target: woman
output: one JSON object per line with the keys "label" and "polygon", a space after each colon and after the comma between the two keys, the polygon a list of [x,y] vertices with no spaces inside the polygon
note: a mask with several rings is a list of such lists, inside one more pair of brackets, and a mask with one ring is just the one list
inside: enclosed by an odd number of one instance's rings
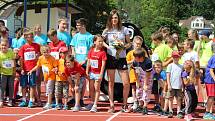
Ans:
{"label": "woman", "polygon": [[[129,32],[127,28],[122,26],[121,20],[117,11],[118,10],[112,10],[108,18],[107,22],[106,29],[104,30],[102,35],[106,38],[106,43],[104,43],[104,45],[107,49],[107,62],[106,64],[107,74],[109,82],[108,89],[110,105],[110,109],[108,111],[109,113],[113,113],[115,111],[114,108],[113,93],[114,95],[113,89],[114,91],[115,70],[117,69],[123,83],[123,103],[122,110],[120,110],[124,112],[128,111],[127,104],[127,100],[130,88],[130,85],[128,73],[128,68],[126,60],[126,48],[129,48],[130,46],[130,41]],[[120,48],[119,48],[114,45],[119,44],[120,46]]]}

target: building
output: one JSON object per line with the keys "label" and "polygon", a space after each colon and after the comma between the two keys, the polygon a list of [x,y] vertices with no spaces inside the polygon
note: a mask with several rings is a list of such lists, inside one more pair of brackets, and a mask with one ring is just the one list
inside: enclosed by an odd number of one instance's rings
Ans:
{"label": "building", "polygon": [[179,26],[186,27],[189,29],[195,29],[199,31],[204,30],[206,30],[213,31],[214,25],[212,22],[212,20],[206,20],[204,17],[200,16],[191,16],[191,17],[185,20],[180,20],[179,22]]}

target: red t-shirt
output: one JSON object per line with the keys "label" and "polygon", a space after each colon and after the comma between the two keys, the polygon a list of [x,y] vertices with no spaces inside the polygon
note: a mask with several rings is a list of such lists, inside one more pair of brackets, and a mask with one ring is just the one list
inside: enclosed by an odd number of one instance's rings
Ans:
{"label": "red t-shirt", "polygon": [[66,44],[62,41],[58,40],[60,41],[56,44],[52,43],[54,42],[49,43],[49,47],[51,48],[51,53],[50,53],[54,58],[55,56],[55,59],[59,60],[60,56],[59,58],[59,49],[62,47],[66,47]]}
{"label": "red t-shirt", "polygon": [[65,74],[68,76],[74,75],[78,73],[82,76],[85,76],[86,74],[85,70],[79,63],[75,61],[74,63],[74,67],[72,68],[67,68],[65,65]]}
{"label": "red t-shirt", "polygon": [[21,47],[18,54],[22,59],[23,57],[23,70],[25,71],[29,71],[35,67],[37,63],[37,55],[41,54],[40,53],[40,45],[36,43],[32,43],[32,44],[27,43]]}
{"label": "red t-shirt", "polygon": [[105,53],[104,49],[99,50],[101,51],[95,52],[94,50],[96,49],[92,48],[91,48],[88,54],[88,59],[90,59],[90,72],[97,74],[100,74],[102,63],[102,61],[106,61],[107,60],[106,51]]}

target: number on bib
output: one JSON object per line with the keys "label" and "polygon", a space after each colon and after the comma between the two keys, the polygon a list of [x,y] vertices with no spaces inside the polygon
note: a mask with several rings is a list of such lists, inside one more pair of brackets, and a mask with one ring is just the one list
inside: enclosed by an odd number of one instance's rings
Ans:
{"label": "number on bib", "polygon": [[151,60],[154,61],[159,60],[159,58],[158,54],[154,53],[153,55],[152,53]]}
{"label": "number on bib", "polygon": [[36,56],[35,51],[31,51],[29,52],[25,52],[24,55],[24,60],[35,60],[36,58]]}
{"label": "number on bib", "polygon": [[75,51],[76,51],[77,54],[87,54],[87,47],[82,46],[78,46]]}
{"label": "number on bib", "polygon": [[98,60],[90,60],[90,64],[92,68],[98,68]]}
{"label": "number on bib", "polygon": [[49,73],[49,68],[45,66],[42,66],[42,69],[43,73]]}
{"label": "number on bib", "polygon": [[3,68],[13,68],[14,66],[14,61],[12,60],[5,60],[7,61],[3,61],[2,64]]}

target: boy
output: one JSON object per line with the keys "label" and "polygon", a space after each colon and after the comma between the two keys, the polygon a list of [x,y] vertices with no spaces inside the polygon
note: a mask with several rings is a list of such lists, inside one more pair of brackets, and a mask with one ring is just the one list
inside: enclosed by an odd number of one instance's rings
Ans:
{"label": "boy", "polygon": [[[214,66],[215,62],[215,55],[213,55],[208,62],[207,68],[206,69],[204,82],[206,86],[206,89],[208,98],[206,107],[206,111],[203,117],[203,119],[214,120],[215,120],[215,117],[212,112],[213,112],[213,108],[215,96],[215,72],[214,74],[215,64]],[[215,44],[213,41],[212,46],[212,50],[214,54],[215,52]]]}
{"label": "boy", "polygon": [[[150,59],[146,57],[145,58],[145,53],[143,49],[144,48],[139,48],[135,50],[133,54],[134,56],[134,62],[132,64],[132,68],[136,69],[135,70],[135,73],[137,80],[136,86],[137,90],[137,98],[140,104],[139,104],[142,109],[142,114],[147,116],[148,112],[147,106],[150,101],[150,99],[149,97],[151,92],[152,80],[152,73],[151,75],[152,69],[152,63]],[[144,101],[144,105],[143,103]]]}
{"label": "boy", "polygon": [[158,112],[159,112],[163,109],[160,108],[163,107],[164,99],[163,101],[163,96],[161,96],[163,91],[166,86],[166,73],[163,69],[162,66],[162,62],[159,60],[158,60],[154,62],[154,71],[153,78],[152,93],[154,95],[155,99],[155,105],[153,109],[153,111]]}
{"label": "boy", "polygon": [[[169,114],[168,118],[172,118],[173,116],[173,98],[176,97],[177,101],[177,116],[178,118],[182,118],[183,116],[181,111],[181,107],[182,91],[182,81],[181,74],[183,70],[183,66],[178,63],[180,56],[178,52],[177,51],[173,51],[172,53],[173,63],[172,63],[167,66],[167,71],[166,69],[167,75],[167,79],[168,91],[166,95],[165,105],[168,105],[167,104],[168,101],[169,103]],[[167,107],[165,106],[164,109],[164,111],[167,111]]]}
{"label": "boy", "polygon": [[38,57],[39,54],[40,56],[40,45],[36,43],[33,43],[33,31],[30,31],[29,29],[26,29],[25,33],[24,31],[24,37],[27,41],[27,43],[23,45],[20,49],[20,50],[18,54],[20,56],[21,68],[22,69],[21,74],[20,86],[22,87],[22,97],[23,95],[22,101],[19,105],[19,107],[24,107],[27,105],[26,98],[26,90],[29,85],[30,88],[30,100],[28,106],[30,108],[34,107],[33,106],[34,96],[35,92],[36,80],[36,72],[32,72],[31,75],[28,75],[27,73],[36,66],[37,61]]}
{"label": "boy", "polygon": [[65,74],[65,60],[64,60],[67,54],[68,50],[68,48],[66,47],[61,47],[59,51],[60,53],[60,58],[58,62],[58,74],[56,75],[55,90],[56,105],[56,109],[60,110],[61,109],[61,105],[59,101],[60,99],[61,101],[64,96],[64,105],[63,109],[66,110],[68,110],[68,106],[67,104],[68,98],[69,88],[69,84],[67,80],[67,78]]}
{"label": "boy", "polygon": [[171,53],[172,53],[172,49],[167,45],[162,42],[163,38],[162,34],[160,32],[157,32],[153,33],[151,37],[152,41],[156,47],[154,50],[152,55],[151,58],[153,62],[157,60],[160,60],[164,63],[162,64],[164,68],[167,67],[168,64],[172,62]]}
{"label": "boy", "polygon": [[42,56],[40,56],[37,62],[37,65],[27,73],[30,75],[40,67],[42,67],[43,74],[44,78],[44,80],[46,83],[46,93],[48,94],[48,98],[47,103],[43,108],[44,109],[49,109],[51,108],[52,94],[52,93],[54,89],[55,78],[55,74],[57,71],[57,62],[54,57],[53,58],[50,54],[50,47],[48,46],[42,46],[41,49]]}

